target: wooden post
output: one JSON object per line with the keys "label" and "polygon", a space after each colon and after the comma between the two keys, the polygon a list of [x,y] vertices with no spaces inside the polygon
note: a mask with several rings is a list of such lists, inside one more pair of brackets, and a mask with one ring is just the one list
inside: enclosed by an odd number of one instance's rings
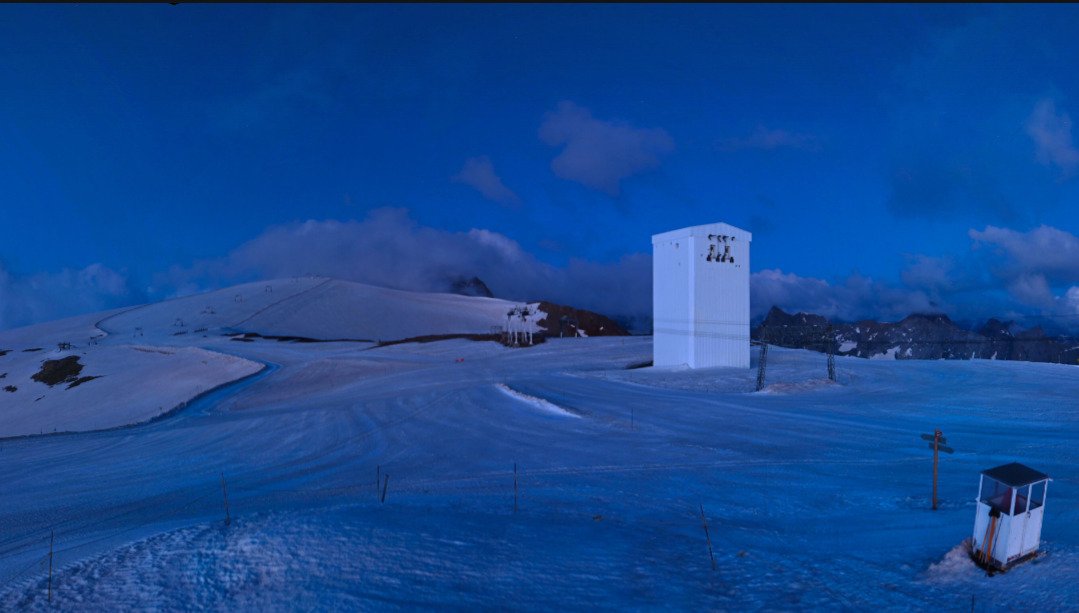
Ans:
{"label": "wooden post", "polygon": [[938,429],[934,429],[934,448],[933,483],[933,491],[932,510],[937,510],[937,491],[938,469],[938,454],[939,440],[942,434],[942,432]]}
{"label": "wooden post", "polygon": [[712,565],[713,572],[716,568],[716,567],[713,553],[704,512],[703,509],[703,503],[701,503],[702,524],[704,528],[705,533]]}
{"label": "wooden post", "polygon": [[388,486],[388,472],[385,478],[382,493],[381,499],[381,503],[385,503],[386,494]]}
{"label": "wooden post", "polygon": [[227,492],[225,484],[225,480],[222,472],[221,474],[223,491],[225,505],[226,511],[226,525],[230,525],[231,521],[228,504],[227,497]]}
{"label": "wooden post", "polygon": [[514,513],[517,514],[518,504],[518,498],[517,475],[517,466],[514,462]]}
{"label": "wooden post", "polygon": [[48,602],[51,602],[51,587],[52,577],[53,557],[53,553],[54,531],[50,531],[50,543],[49,566],[48,592],[47,599]]}

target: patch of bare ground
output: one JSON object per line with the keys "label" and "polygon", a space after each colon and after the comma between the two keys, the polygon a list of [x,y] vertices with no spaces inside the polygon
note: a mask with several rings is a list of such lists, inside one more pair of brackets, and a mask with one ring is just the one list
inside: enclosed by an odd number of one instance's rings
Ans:
{"label": "patch of bare ground", "polygon": [[[460,333],[453,334],[426,335],[391,341],[382,341],[378,343],[379,347],[408,343],[427,343],[455,339],[463,339],[475,341],[490,341],[502,343],[503,339],[502,334]],[[532,336],[532,345],[544,343],[546,339],[545,335],[537,333]]]}
{"label": "patch of bare ground", "polygon": [[75,383],[84,366],[80,364],[78,356],[68,356],[57,360],[48,360],[44,361],[40,371],[31,376],[31,379],[45,384],[51,387],[60,383]]}
{"label": "patch of bare ground", "polygon": [[17,387],[12,385],[8,385],[8,386],[3,387],[4,391],[11,392],[13,392],[12,393],[17,391]]}
{"label": "patch of bare ground", "polygon": [[73,381],[64,389],[70,389],[88,381],[98,378],[101,378],[101,376],[84,376]]}

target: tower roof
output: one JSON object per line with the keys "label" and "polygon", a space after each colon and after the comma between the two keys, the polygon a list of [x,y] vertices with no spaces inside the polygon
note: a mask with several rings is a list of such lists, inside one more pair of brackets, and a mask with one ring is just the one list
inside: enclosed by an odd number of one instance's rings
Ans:
{"label": "tower roof", "polygon": [[737,240],[741,241],[752,242],[752,234],[748,232],[725,223],[713,223],[679,229],[653,235],[652,240],[653,244],[666,241],[694,237],[705,237],[710,234],[715,235],[723,235],[730,236]]}

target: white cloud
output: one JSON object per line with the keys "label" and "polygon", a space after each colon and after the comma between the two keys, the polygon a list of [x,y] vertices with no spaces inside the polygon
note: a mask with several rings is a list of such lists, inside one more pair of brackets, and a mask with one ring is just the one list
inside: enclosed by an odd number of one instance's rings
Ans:
{"label": "white cloud", "polygon": [[454,232],[418,225],[404,209],[375,209],[363,221],[314,220],[271,228],[219,259],[200,262],[189,268],[175,268],[158,279],[159,286],[179,288],[224,286],[249,280],[301,276],[309,273],[411,291],[446,291],[451,281],[461,276],[476,276],[483,280],[497,297],[515,300],[547,300],[610,315],[651,315],[651,257],[645,254],[631,255],[611,264],[572,260],[562,268],[543,263],[507,236],[485,229]]}
{"label": "white cloud", "polygon": [[495,202],[508,206],[515,207],[520,205],[520,200],[517,194],[504,185],[501,178],[495,172],[491,161],[486,155],[467,159],[460,173],[451,177],[452,181],[468,185],[476,189],[485,197]]}
{"label": "white cloud", "polygon": [[1038,102],[1024,125],[1026,132],[1036,143],[1036,160],[1043,164],[1054,164],[1062,170],[1064,179],[1073,176],[1079,168],[1079,152],[1073,144],[1071,131],[1072,125],[1069,114],[1062,112],[1059,116],[1056,111],[1055,102],[1051,99],[1043,99]]}
{"label": "white cloud", "polygon": [[971,230],[967,233],[975,242],[975,248],[985,245],[991,247],[1000,258],[996,263],[999,275],[1011,277],[1029,273],[1045,274],[1052,279],[1079,283],[1079,238],[1068,232],[1043,225],[1027,232],[991,226],[987,226],[984,231]]}
{"label": "white cloud", "polygon": [[662,128],[643,129],[634,127],[624,122],[604,121],[593,118],[590,111],[567,101],[561,101],[556,111],[547,113],[539,130],[539,138],[551,146],[564,146],[563,151],[550,163],[554,174],[561,178],[574,181],[614,196],[620,195],[621,181],[637,173],[660,166],[660,156],[674,152],[674,141]]}
{"label": "white cloud", "polygon": [[1052,309],[1056,300],[1049,286],[1048,281],[1044,275],[1035,273],[1024,273],[1008,281],[1008,291],[1023,304],[1048,309]]}
{"label": "white cloud", "polygon": [[855,273],[845,279],[841,285],[833,285],[824,280],[810,277],[803,277],[775,269],[759,271],[751,275],[751,316],[755,319],[763,318],[772,306],[777,306],[787,312],[805,312],[821,315],[834,321],[856,321],[860,319],[875,319],[887,321],[899,320],[913,313],[942,312],[941,306],[933,303],[923,291],[889,284]]}
{"label": "white cloud", "polygon": [[64,269],[55,273],[46,272],[27,275],[20,275],[9,272],[0,262],[0,330],[109,309],[145,301],[146,297],[142,291],[135,289],[133,282],[125,273],[113,270],[101,264],[93,264],[80,270]]}

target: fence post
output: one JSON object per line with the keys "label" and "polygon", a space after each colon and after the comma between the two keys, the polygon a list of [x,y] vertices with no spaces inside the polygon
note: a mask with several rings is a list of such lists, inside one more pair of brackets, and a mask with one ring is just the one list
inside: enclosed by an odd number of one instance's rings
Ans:
{"label": "fence post", "polygon": [[47,597],[47,601],[51,603],[51,587],[52,579],[53,557],[53,553],[54,531],[50,531],[50,542],[49,565],[48,593]]}

